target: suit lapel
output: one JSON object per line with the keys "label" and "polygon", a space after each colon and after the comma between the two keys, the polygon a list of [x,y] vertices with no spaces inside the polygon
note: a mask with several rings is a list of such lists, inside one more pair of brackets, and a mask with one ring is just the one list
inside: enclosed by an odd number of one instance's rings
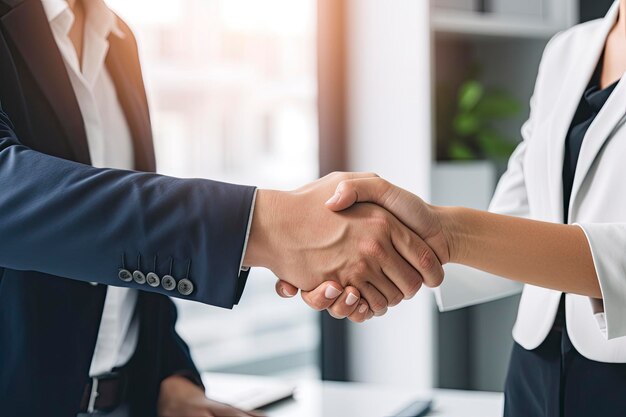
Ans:
{"label": "suit lapel", "polygon": [[589,128],[583,141],[573,183],[569,214],[568,218],[572,219],[574,214],[573,211],[576,207],[575,203],[585,179],[603,147],[607,142],[624,124],[626,115],[626,82],[623,76],[615,89]]}
{"label": "suit lapel", "polygon": [[1,18],[1,23],[11,40],[15,45],[57,117],[77,161],[87,164],[91,164],[83,119],[61,55],[55,42],[41,2],[37,0],[25,0],[20,2],[14,1],[15,7]]}
{"label": "suit lapel", "polygon": [[156,167],[150,118],[140,66],[135,50],[129,46],[133,43],[123,39],[112,33],[109,37],[109,51],[105,62],[110,75],[115,85],[117,96],[126,118],[133,140],[135,167],[137,171],[154,172]]}
{"label": "suit lapel", "polygon": [[[564,157],[565,139],[580,100],[596,68],[603,51],[607,36],[614,24],[618,13],[617,1],[612,7],[598,29],[591,35],[587,44],[579,46],[574,52],[578,56],[571,61],[579,63],[569,68],[564,79],[563,86],[554,106],[550,131],[548,151],[548,178],[552,211],[556,215],[552,220],[556,222],[563,222],[563,185],[562,174]],[[576,177],[580,176],[577,169]]]}

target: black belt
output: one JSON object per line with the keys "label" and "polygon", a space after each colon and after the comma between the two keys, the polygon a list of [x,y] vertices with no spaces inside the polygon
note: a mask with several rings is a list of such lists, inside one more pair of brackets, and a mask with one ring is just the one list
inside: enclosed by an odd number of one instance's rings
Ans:
{"label": "black belt", "polygon": [[113,410],[122,404],[126,400],[128,383],[126,373],[121,370],[117,370],[112,372],[91,378],[90,382],[86,385],[84,390],[80,408],[80,412],[86,412],[91,413],[95,411],[100,411],[107,412]]}

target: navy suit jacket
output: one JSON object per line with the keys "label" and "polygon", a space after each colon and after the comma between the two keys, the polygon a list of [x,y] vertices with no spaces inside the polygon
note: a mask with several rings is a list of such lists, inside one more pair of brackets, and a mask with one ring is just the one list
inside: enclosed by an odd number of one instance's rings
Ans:
{"label": "navy suit jacket", "polygon": [[[141,319],[138,347],[129,365],[132,415],[154,417],[160,380],[179,371],[199,378],[186,345],[175,332],[176,310],[169,295],[229,308],[238,302],[246,279],[238,273],[254,188],[198,179],[183,180],[154,174],[155,164],[149,115],[134,36],[122,21],[123,39],[112,34],[106,62],[132,133],[136,172],[91,167],[82,117],[65,68],[39,0],[0,0],[0,415],[7,417],[44,416],[75,417],[87,380],[108,285],[141,289],[136,312]],[[188,297],[176,291],[118,279],[121,269],[191,279],[195,289]]]}

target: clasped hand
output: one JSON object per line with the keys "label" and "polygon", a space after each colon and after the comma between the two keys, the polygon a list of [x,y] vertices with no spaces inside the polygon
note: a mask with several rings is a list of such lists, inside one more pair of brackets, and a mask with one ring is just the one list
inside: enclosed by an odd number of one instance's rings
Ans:
{"label": "clasped hand", "polygon": [[444,275],[442,265],[449,260],[447,240],[434,209],[416,196],[389,183],[372,173],[334,173],[290,193],[259,190],[248,251],[244,264],[269,267],[279,278],[275,289],[281,297],[294,297],[299,289],[306,304],[317,310],[327,309],[333,317],[362,322],[376,315],[383,315],[388,308],[414,296],[423,284],[429,287],[440,286]]}

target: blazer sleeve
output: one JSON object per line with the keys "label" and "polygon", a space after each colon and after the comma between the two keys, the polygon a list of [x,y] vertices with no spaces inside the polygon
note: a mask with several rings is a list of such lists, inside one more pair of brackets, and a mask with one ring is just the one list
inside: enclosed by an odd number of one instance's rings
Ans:
{"label": "blazer sleeve", "polygon": [[583,223],[577,225],[582,228],[587,238],[592,254],[594,264],[601,290],[602,296],[603,312],[596,312],[595,316],[598,322],[600,329],[608,340],[626,336],[626,251],[626,223]]}
{"label": "blazer sleeve", "polygon": [[[230,308],[237,302],[241,291],[240,262],[255,188],[199,179],[179,179],[155,174],[111,169],[100,169],[40,153],[22,145],[14,132],[10,120],[0,107],[0,258],[0,268],[35,271],[71,279],[139,289]],[[164,275],[171,275],[177,282],[186,277],[193,286],[165,289],[162,284]],[[153,271],[161,278],[161,285],[151,287],[139,277]],[[120,270],[137,271],[139,279],[127,282],[121,279]]]}

